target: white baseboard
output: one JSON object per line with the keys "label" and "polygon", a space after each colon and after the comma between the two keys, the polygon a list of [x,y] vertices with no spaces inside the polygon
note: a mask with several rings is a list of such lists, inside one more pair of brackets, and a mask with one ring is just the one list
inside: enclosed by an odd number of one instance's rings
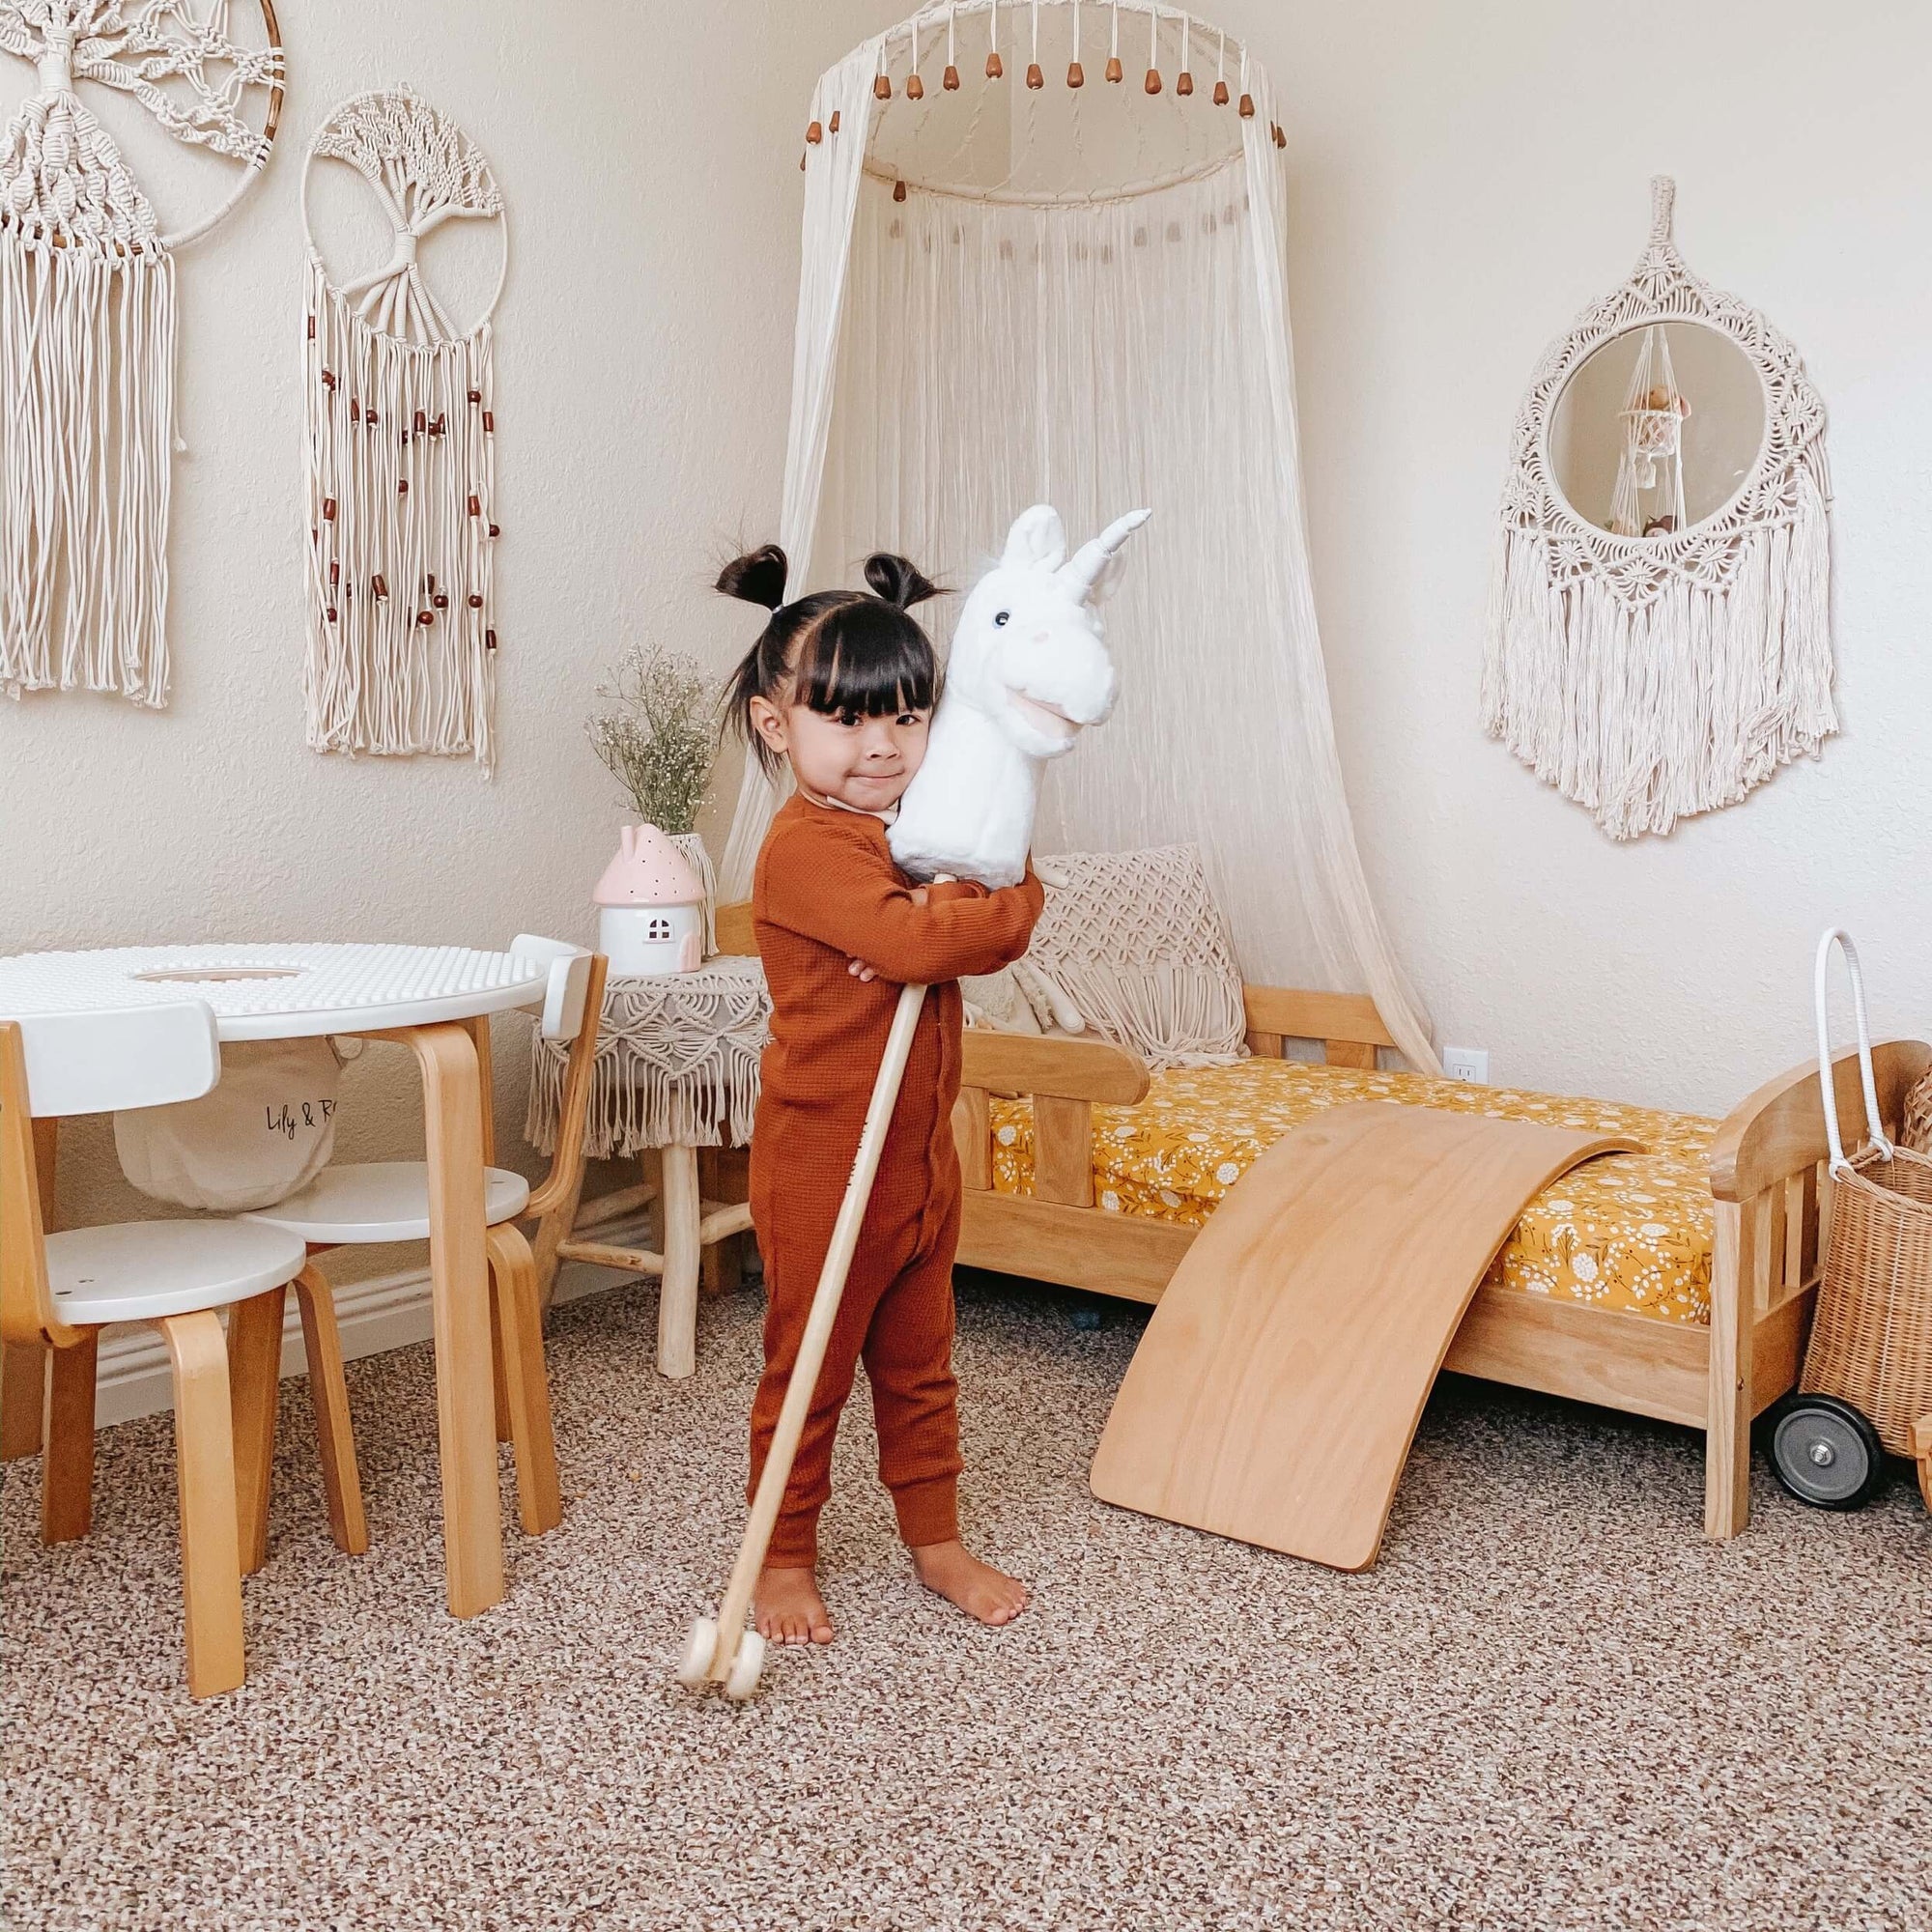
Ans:
{"label": "white baseboard", "polygon": [[[336,1291],[335,1304],[345,1357],[353,1360],[429,1340],[432,1331],[428,1269],[419,1266],[345,1285]],[[172,1386],[165,1346],[156,1328],[143,1324],[109,1328],[103,1334],[98,1354],[97,1428],[172,1409]],[[554,1304],[567,1303],[640,1278],[618,1271],[567,1263],[559,1271]],[[284,1330],[281,1375],[305,1375],[307,1366],[296,1299],[291,1293]]]}

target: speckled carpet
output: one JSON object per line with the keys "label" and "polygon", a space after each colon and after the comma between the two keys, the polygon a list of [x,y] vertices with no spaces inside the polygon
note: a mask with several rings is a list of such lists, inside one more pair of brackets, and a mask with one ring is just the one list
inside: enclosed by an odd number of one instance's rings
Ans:
{"label": "speckled carpet", "polygon": [[1351,1927],[1912,1928],[1932,1924],[1932,1529],[1908,1483],[1850,1519],[1804,1512],[1757,1472],[1753,1529],[1724,1549],[1700,1538],[1698,1445],[1689,1433],[1470,1383],[1446,1382],[1428,1411],[1378,1570],[1349,1577],[1108,1509],[1087,1493],[1086,1464],[1141,1321],[1117,1305],[1096,1333],[1074,1328],[1072,1297],[982,1278],[962,1281],[960,1345],[972,1537],[1034,1582],[1036,1606],[1009,1632],[981,1632],[917,1589],[893,1541],[863,1405],[849,1417],[826,1535],[826,1594],[842,1633],[829,1652],[776,1656],[754,1704],[697,1703],[670,1684],[668,1662],[729,1563],[758,1330],[753,1294],[706,1308],[696,1378],[672,1386],[652,1370],[655,1296],[639,1288],[559,1309],[551,1346],[567,1518],[547,1540],[510,1534],[508,1601],[465,1625],[442,1614],[428,1349],[350,1365],[375,1547],[350,1561],[327,1543],[301,1385],[288,1383],[270,1564],[246,1588],[250,1678],[239,1694],[196,1705],[182,1690],[170,1422],[152,1417],[102,1436],[93,1537],[54,1551],[36,1541],[37,1463],[5,1471],[5,1923],[10,1927],[1134,1928]]}

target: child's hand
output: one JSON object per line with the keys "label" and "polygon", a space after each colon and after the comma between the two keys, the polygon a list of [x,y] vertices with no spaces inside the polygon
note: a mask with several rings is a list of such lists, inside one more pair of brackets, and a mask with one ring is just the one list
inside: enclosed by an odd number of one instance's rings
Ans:
{"label": "child's hand", "polygon": [[862,983],[868,982],[877,977],[876,969],[861,959],[855,957],[848,961],[848,973],[859,980]]}

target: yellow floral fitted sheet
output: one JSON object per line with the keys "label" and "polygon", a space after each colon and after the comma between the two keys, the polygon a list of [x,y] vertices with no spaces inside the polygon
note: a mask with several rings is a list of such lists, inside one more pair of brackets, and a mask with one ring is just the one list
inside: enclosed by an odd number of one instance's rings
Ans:
{"label": "yellow floral fitted sheet", "polygon": [[[1099,1209],[1199,1227],[1261,1151],[1324,1107],[1370,1099],[1490,1115],[1624,1136],[1646,1151],[1605,1156],[1573,1171],[1533,1201],[1492,1271],[1489,1284],[1678,1321],[1708,1323],[1714,1212],[1706,1161],[1718,1122],[1705,1119],[1599,1101],[1467,1084],[1409,1073],[1356,1071],[1260,1057],[1232,1065],[1156,1073],[1147,1099],[1138,1105],[1094,1107],[1094,1194]],[[1025,1197],[1033,1188],[1033,1115],[1031,1101],[992,1099],[994,1191]]]}

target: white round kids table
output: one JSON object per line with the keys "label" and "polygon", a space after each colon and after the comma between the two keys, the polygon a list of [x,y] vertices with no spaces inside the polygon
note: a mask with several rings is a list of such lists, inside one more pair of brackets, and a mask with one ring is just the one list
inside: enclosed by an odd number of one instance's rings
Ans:
{"label": "white round kids table", "polygon": [[[541,1003],[548,980],[544,963],[458,947],[297,943],[149,947],[0,957],[0,1015],[113,1009],[195,998],[212,1008],[222,1041],[355,1035],[391,1038],[412,1047],[422,1069],[430,1206],[431,1280],[448,1606],[456,1617],[473,1616],[501,1600],[504,1585],[494,1398],[483,1175],[493,1150],[488,1108],[489,1014]],[[9,1395],[25,1378],[10,1361]]]}

